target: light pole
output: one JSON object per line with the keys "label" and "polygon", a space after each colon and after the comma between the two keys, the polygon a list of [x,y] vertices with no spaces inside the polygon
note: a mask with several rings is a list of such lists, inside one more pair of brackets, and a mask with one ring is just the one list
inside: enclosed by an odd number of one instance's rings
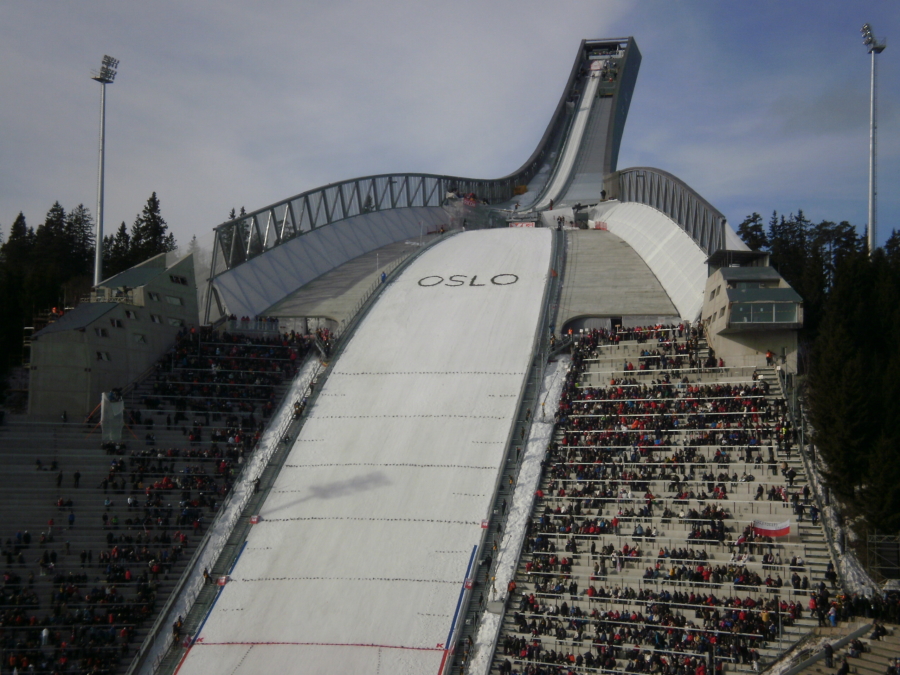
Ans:
{"label": "light pole", "polygon": [[886,47],[885,41],[878,42],[874,36],[870,23],[865,23],[861,29],[863,40],[871,57],[870,117],[869,178],[868,217],[868,229],[867,227],[869,255],[873,255],[877,242],[877,211],[876,206],[877,184],[876,166],[877,144],[876,99],[876,54],[880,54]]}
{"label": "light pole", "polygon": [[99,71],[92,71],[92,79],[101,84],[101,103],[99,157],[98,182],[97,215],[95,246],[94,277],[94,287],[96,288],[102,280],[103,216],[104,192],[105,133],[105,85],[113,83],[119,61],[105,54]]}

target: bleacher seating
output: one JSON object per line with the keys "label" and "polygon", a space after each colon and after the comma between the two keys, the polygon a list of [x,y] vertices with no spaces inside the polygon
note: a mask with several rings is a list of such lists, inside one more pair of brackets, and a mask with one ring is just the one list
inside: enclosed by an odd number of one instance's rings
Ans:
{"label": "bleacher seating", "polygon": [[127,396],[126,412],[131,418],[122,443],[102,443],[95,419],[86,423],[33,424],[11,418],[0,430],[0,462],[6,482],[0,513],[6,532],[2,539],[3,585],[0,589],[0,673],[109,673],[122,672],[165,603],[264,428],[264,420],[278,404],[312,340],[290,335],[256,342],[246,337],[206,332],[183,333],[172,351]]}
{"label": "bleacher seating", "polygon": [[[792,429],[773,369],[730,368],[708,351],[701,335],[682,326],[629,329],[615,335],[595,330],[579,335],[556,418],[556,433],[548,450],[523,551],[510,593],[492,672],[541,673],[649,672],[676,673],[751,669],[769,661],[806,631],[824,622],[829,607],[836,602],[833,568],[820,527],[809,520],[813,506],[801,464],[792,445]],[[777,522],[795,519],[791,537],[774,539],[754,534],[753,520]]]}

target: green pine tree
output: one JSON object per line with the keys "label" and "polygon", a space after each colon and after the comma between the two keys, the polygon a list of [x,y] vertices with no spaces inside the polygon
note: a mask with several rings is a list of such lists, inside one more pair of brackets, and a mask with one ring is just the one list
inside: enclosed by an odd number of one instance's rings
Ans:
{"label": "green pine tree", "polygon": [[134,263],[131,251],[131,239],[124,220],[113,235],[104,236],[104,277],[109,278],[131,267]]}
{"label": "green pine tree", "polygon": [[737,233],[747,246],[752,250],[757,251],[761,251],[766,249],[768,245],[768,241],[763,224],[762,218],[759,213],[754,212],[747,216],[739,225],[737,229]]}
{"label": "green pine tree", "polygon": [[142,211],[135,219],[131,232],[131,243],[130,250],[133,264],[137,264],[159,254],[175,250],[176,246],[174,235],[168,232],[168,227],[161,214],[159,201],[155,192],[153,192]]}

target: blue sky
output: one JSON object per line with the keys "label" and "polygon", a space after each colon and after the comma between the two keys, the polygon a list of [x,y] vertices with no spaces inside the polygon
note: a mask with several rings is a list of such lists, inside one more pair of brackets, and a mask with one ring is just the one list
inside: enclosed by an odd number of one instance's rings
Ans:
{"label": "blue sky", "polygon": [[493,178],[516,170],[533,151],[557,102],[581,39],[635,35],[643,60],[620,153],[619,168],[646,164],[675,173],[721,210],[735,227],[747,214],[804,210],[808,217],[865,224],[867,204],[869,60],[858,31],[868,21],[879,38],[888,38],[888,48],[879,58],[879,242],[900,225],[900,9],[896,0],[715,2],[711,0],[419,2],[335,0],[329,3],[219,0],[121,2],[89,0],[72,3],[32,0],[0,4],[0,227],[4,236],[19,210],[36,227],[56,199],[68,209],[82,202],[95,212],[99,86],[89,78],[106,52],[120,60],[119,77],[108,90],[106,212],[107,233],[124,220],[129,226],[151,192],[157,191],[164,215],[180,243],[208,234],[235,207],[258,208],[326,183],[371,174],[405,170]]}

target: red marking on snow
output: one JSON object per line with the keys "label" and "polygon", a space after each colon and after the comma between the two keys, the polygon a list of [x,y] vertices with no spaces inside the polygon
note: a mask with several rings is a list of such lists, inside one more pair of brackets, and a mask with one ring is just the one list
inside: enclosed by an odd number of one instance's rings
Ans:
{"label": "red marking on snow", "polygon": [[444,650],[440,666],[439,665],[438,675],[443,675],[445,664],[448,654],[448,650]]}
{"label": "red marking on snow", "polygon": [[443,651],[442,647],[438,646],[433,648],[396,645],[370,644],[360,643],[334,643],[312,642],[274,641],[239,641],[217,642],[202,642],[198,640],[195,646],[317,646],[340,647],[358,647],[423,651]]}

